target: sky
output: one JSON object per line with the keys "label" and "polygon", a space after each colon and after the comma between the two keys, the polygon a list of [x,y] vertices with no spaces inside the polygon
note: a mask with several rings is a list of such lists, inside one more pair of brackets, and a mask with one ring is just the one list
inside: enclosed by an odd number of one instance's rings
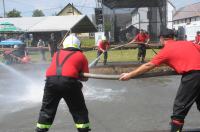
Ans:
{"label": "sky", "polygon": [[[32,12],[36,9],[42,10],[45,15],[46,16],[50,16],[54,14],[59,12],[62,9],[69,3],[73,3],[73,4],[81,13],[89,15],[94,14],[94,8],[96,7],[96,3],[94,3],[98,0],[4,0],[5,4],[5,9],[7,13],[13,9],[15,9],[21,12],[21,15],[25,17],[30,17],[32,16]],[[194,3],[200,2],[200,0],[171,0],[171,1],[177,9],[184,6]],[[0,0],[0,16],[3,16],[3,11],[4,13],[3,6],[3,0]]]}

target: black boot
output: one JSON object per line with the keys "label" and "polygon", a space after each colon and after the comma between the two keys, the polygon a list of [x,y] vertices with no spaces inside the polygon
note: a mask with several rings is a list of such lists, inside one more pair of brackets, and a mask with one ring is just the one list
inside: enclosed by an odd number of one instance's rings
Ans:
{"label": "black boot", "polygon": [[171,132],[182,132],[183,124],[184,126],[184,121],[176,120],[172,120],[171,125]]}
{"label": "black boot", "polygon": [[39,128],[37,128],[36,127],[35,132],[47,132],[49,130],[47,128],[43,129]]}
{"label": "black boot", "polygon": [[106,65],[107,61],[108,60],[104,60],[103,64]]}
{"label": "black boot", "polygon": [[79,127],[78,132],[88,132],[92,130],[88,128],[87,128],[80,128]]}

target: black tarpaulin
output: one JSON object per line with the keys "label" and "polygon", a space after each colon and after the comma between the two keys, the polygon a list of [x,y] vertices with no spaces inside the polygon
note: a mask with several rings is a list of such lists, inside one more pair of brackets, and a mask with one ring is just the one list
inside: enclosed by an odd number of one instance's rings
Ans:
{"label": "black tarpaulin", "polygon": [[82,33],[93,32],[97,32],[97,30],[95,26],[90,20],[89,18],[85,16],[83,19],[82,19],[71,28],[71,32],[76,33]]}
{"label": "black tarpaulin", "polygon": [[102,0],[102,3],[106,6],[112,9],[113,8],[133,8],[148,7],[158,7],[163,6],[165,0]]}

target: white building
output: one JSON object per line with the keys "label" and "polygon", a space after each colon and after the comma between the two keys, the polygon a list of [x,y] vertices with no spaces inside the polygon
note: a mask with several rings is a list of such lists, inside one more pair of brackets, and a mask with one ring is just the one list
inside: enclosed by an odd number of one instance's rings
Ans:
{"label": "white building", "polygon": [[186,6],[181,8],[174,13],[173,18],[173,28],[174,28],[179,31],[178,32],[180,38],[186,37],[187,40],[194,40],[196,35],[196,32],[199,31],[200,31],[200,11],[199,13],[200,6],[200,2],[197,3],[189,5]]}

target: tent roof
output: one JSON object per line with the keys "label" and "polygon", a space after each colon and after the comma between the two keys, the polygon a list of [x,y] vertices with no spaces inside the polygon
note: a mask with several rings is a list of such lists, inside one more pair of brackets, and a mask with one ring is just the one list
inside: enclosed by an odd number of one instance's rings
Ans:
{"label": "tent roof", "polygon": [[45,19],[45,17],[19,17],[15,18],[0,18],[0,22],[6,22],[4,21],[12,23],[17,27],[18,27],[23,30],[26,31],[28,31],[29,28],[35,25],[41,21]]}
{"label": "tent roof", "polygon": [[163,6],[163,4],[165,0],[125,0],[127,1],[121,0],[103,0],[103,4],[108,7],[112,9],[113,8],[132,8],[147,7],[156,7]]}
{"label": "tent roof", "polygon": [[9,22],[5,22],[7,21],[3,22],[0,22],[0,33],[15,33],[20,32],[18,33],[23,32],[25,32],[23,30],[17,27],[13,24]]}
{"label": "tent roof", "polygon": [[67,31],[72,30],[70,31],[78,33],[91,32],[96,32],[97,30],[95,26],[86,15],[71,15],[67,16],[56,16],[38,17],[29,17],[11,18],[0,18],[0,22],[7,21],[12,23],[25,31],[30,32],[48,32],[63,31]]}

